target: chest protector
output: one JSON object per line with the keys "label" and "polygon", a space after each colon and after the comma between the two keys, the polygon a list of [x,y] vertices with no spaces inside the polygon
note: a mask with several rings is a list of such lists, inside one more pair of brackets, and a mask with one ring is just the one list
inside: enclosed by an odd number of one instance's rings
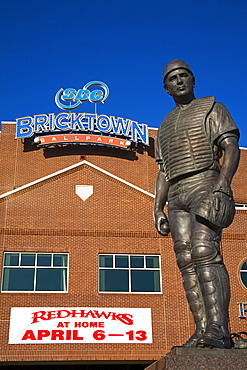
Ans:
{"label": "chest protector", "polygon": [[158,136],[160,148],[165,174],[168,181],[180,176],[208,168],[212,165],[214,160],[212,147],[206,134],[205,127],[205,121],[206,117],[212,108],[214,103],[214,97],[206,97],[193,100],[187,107],[177,107],[170,112],[164,119],[160,126]]}

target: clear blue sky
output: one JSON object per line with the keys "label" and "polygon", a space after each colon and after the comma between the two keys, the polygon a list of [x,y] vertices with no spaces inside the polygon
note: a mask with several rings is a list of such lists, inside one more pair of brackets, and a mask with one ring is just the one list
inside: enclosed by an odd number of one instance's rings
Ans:
{"label": "clear blue sky", "polygon": [[[153,127],[158,127],[165,114],[174,106],[172,98],[167,95],[162,85],[162,74],[165,64],[176,57],[186,60],[193,70],[196,78],[196,97],[215,95],[217,100],[226,104],[241,132],[240,146],[247,147],[246,111],[247,91],[247,77],[243,72],[247,64],[247,0],[185,0],[24,0],[0,0],[0,20],[1,74],[0,78],[1,96],[0,120],[12,121],[19,117],[45,113],[58,113],[62,111],[54,104],[54,96],[60,88],[72,87],[76,89],[82,88],[88,81],[99,80],[104,82],[110,87],[110,95],[105,104],[98,103],[97,113],[129,118]],[[94,105],[88,102],[83,104],[74,112],[94,112]]]}

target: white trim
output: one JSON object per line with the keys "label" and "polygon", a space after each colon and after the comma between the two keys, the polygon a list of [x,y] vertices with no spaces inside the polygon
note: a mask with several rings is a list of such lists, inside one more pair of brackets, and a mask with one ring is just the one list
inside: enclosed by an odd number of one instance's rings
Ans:
{"label": "white trim", "polygon": [[235,203],[235,209],[238,210],[242,210],[247,211],[247,204]]}
{"label": "white trim", "polygon": [[24,185],[20,187],[8,192],[1,195],[0,194],[0,199],[16,193],[20,191],[28,188],[41,182],[46,181],[46,180],[61,174],[74,168],[79,167],[77,166],[84,164],[82,163],[77,163],[77,164],[70,166],[62,170],[60,170],[49,175]]}
{"label": "white trim", "polygon": [[153,198],[155,198],[155,195],[148,192],[134,185],[127,181],[120,178],[97,166],[92,164],[92,163],[85,161],[84,162],[84,163],[101,172],[107,175],[108,176],[113,178],[129,186],[134,189],[139,191]]}
{"label": "white trim", "polygon": [[1,195],[0,194],[0,199],[16,193],[20,191],[24,190],[32,186],[47,180],[51,178],[66,172],[83,165],[87,165],[93,168],[122,183],[138,191],[151,197],[151,198],[155,198],[155,195],[148,192],[134,185],[129,182],[124,180],[97,166],[85,160],[83,161],[75,164],[58,171],[34,181],[8,192]]}

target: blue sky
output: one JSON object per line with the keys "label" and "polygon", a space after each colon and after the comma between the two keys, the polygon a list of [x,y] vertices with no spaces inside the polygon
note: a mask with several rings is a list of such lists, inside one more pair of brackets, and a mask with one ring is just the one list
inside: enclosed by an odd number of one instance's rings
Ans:
{"label": "blue sky", "polygon": [[[247,78],[243,72],[247,63],[247,49],[246,45],[247,27],[247,2],[243,0],[198,0],[90,0],[0,0],[0,40],[1,54],[0,65],[1,69],[0,82],[1,92],[0,121],[12,121],[19,117],[62,112],[54,103],[54,96],[60,88],[81,88],[89,81],[97,80],[105,82],[110,87],[110,95],[105,104],[97,103],[97,113],[129,118],[152,127],[158,127],[166,113],[174,107],[173,99],[163,89],[162,74],[165,64],[176,57],[186,60],[193,70],[196,78],[196,97],[215,95],[217,100],[226,104],[241,132],[240,146],[247,147],[246,111],[247,91]],[[94,112],[94,105],[86,101],[75,112]]]}

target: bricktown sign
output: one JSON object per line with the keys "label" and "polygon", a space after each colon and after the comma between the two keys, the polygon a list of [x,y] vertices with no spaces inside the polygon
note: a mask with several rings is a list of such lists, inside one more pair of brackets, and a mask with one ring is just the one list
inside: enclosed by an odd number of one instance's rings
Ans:
{"label": "bricktown sign", "polygon": [[[38,147],[59,145],[66,144],[78,144],[80,145],[91,144],[111,146],[126,149],[139,142],[145,145],[149,145],[148,138],[148,125],[139,123],[130,119],[119,117],[104,115],[98,115],[95,113],[81,113],[63,112],[56,115],[54,113],[23,117],[16,119],[16,138],[24,139],[33,137],[33,141]],[[79,107],[84,101],[88,101],[92,103],[105,102],[109,95],[109,88],[105,83],[98,81],[91,81],[85,85],[82,89],[77,90],[73,88],[60,89],[55,96],[55,102],[58,107],[67,111],[71,111]],[[92,88],[97,85],[97,89]]]}

